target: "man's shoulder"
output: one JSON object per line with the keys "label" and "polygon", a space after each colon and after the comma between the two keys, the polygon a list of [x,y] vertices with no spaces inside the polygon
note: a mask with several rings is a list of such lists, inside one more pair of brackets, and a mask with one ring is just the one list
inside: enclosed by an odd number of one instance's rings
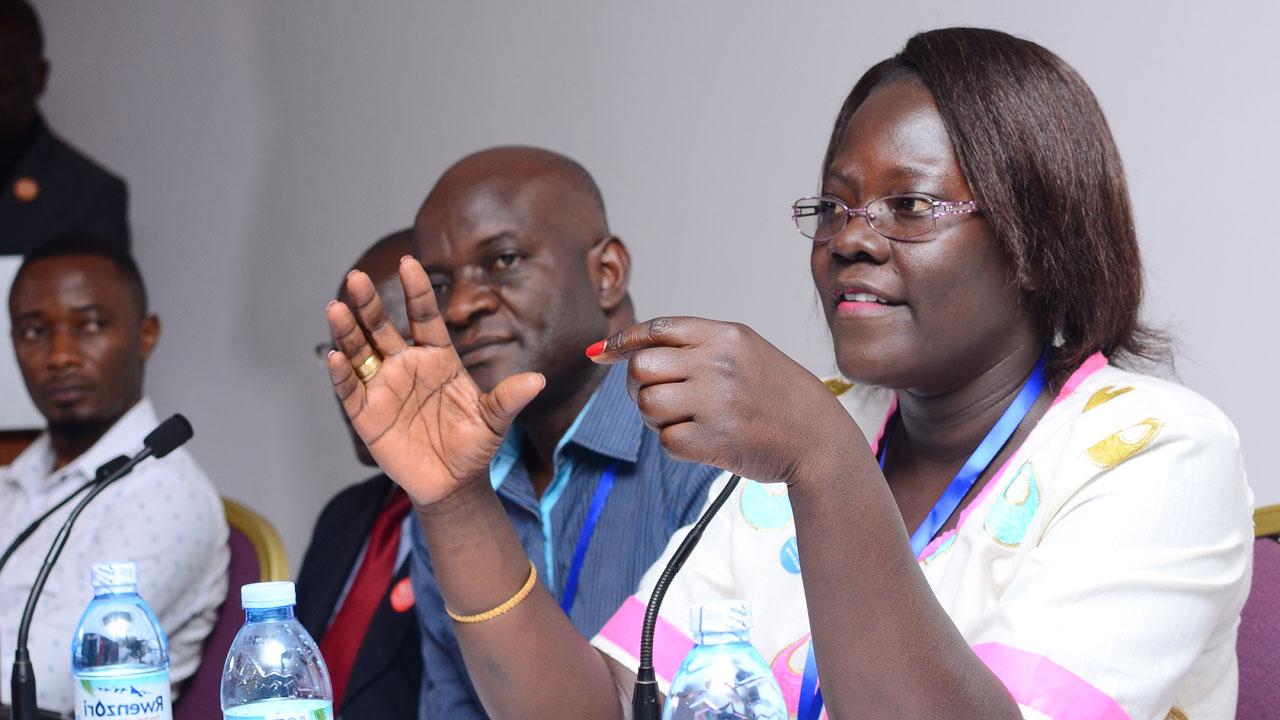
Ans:
{"label": "man's shoulder", "polygon": [[0,483],[7,481],[18,483],[37,480],[47,474],[53,462],[53,455],[47,430],[38,435],[6,465],[0,466]]}
{"label": "man's shoulder", "polygon": [[350,514],[372,505],[379,505],[385,497],[392,482],[385,474],[380,473],[371,477],[347,486],[334,495],[326,504],[320,513],[322,517],[333,514]]}
{"label": "man's shoulder", "polygon": [[191,455],[183,448],[178,448],[164,457],[140,463],[131,475],[135,476],[135,482],[130,483],[129,493],[160,494],[162,498],[168,498],[177,493],[188,503],[197,501],[218,509],[217,516],[222,517],[222,499],[212,481]]}
{"label": "man's shoulder", "polygon": [[[219,524],[226,526],[221,497],[210,478],[185,446],[178,447],[162,457],[153,457],[139,463],[121,483],[121,494],[151,495],[163,502],[181,502],[188,505],[198,503],[209,509],[208,516],[219,519]],[[90,451],[76,460],[85,474],[89,474],[93,466],[117,454],[132,454],[151,431],[160,424],[154,405],[145,394],[129,411],[116,422]]]}
{"label": "man's shoulder", "polygon": [[44,183],[64,184],[83,190],[90,188],[116,186],[122,190],[126,184],[123,179],[76,147],[71,144],[46,127],[28,157],[29,167],[24,167],[23,171],[42,174]]}

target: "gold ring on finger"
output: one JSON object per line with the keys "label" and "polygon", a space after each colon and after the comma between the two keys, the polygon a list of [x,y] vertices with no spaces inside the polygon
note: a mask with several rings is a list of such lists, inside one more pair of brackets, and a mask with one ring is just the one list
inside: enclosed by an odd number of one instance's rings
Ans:
{"label": "gold ring on finger", "polygon": [[371,353],[364,361],[355,367],[356,374],[362,382],[367,383],[377,374],[382,365],[382,361],[376,353]]}

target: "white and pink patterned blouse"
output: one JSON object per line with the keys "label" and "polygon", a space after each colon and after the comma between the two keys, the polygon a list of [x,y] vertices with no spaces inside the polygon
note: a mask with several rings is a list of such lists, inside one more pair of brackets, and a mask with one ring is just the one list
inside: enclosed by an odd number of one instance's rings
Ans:
{"label": "white and pink patterned blouse", "polygon": [[[1237,692],[1236,629],[1250,583],[1252,554],[1252,494],[1246,483],[1237,435],[1229,420],[1209,402],[1179,385],[1111,367],[1097,354],[1073,374],[1025,442],[962,513],[956,530],[943,533],[924,549],[918,561],[938,599],[981,660],[1002,680],[1027,717],[1061,720],[1180,719],[1205,720],[1234,718]],[[655,647],[655,666],[664,692],[690,646],[689,607],[725,598],[749,599],[753,607],[752,642],[772,665],[794,717],[810,638],[790,505],[783,485],[743,481],[715,519],[664,599]],[[645,602],[670,554],[684,536],[682,531],[592,643],[611,657],[634,669]],[[881,387],[834,388],[874,446],[895,398]]]}

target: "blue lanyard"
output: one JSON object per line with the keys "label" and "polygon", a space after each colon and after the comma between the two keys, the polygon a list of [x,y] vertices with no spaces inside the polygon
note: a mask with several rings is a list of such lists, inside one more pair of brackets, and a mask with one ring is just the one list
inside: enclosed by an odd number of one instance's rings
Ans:
{"label": "blue lanyard", "polygon": [[617,462],[612,462],[601,475],[575,548],[573,559],[563,587],[559,603],[564,613],[568,616],[576,598],[580,573],[591,540],[616,478]]}
{"label": "blue lanyard", "polygon": [[[1013,401],[972,454],[940,497],[910,539],[913,556],[917,557],[954,513],[960,503],[1029,413],[1044,385],[1044,370],[1047,354],[1042,354],[1032,372]],[[879,460],[882,471],[887,457],[888,436],[886,432]]]}
{"label": "blue lanyard", "polygon": [[[1044,387],[1044,369],[1047,357],[1046,353],[1041,355],[1034,369],[1015,398],[941,495],[910,539],[913,557],[917,557],[954,513],[960,503],[1026,417]],[[817,720],[823,706],[814,653],[811,642],[802,680],[798,720]],[[883,471],[889,442],[889,434],[886,428],[878,461]]]}
{"label": "blue lanyard", "polygon": [[811,641],[808,648],[809,653],[806,663],[802,680],[801,691],[798,707],[797,720],[818,720],[823,707],[823,701],[820,688],[818,686],[818,675]]}

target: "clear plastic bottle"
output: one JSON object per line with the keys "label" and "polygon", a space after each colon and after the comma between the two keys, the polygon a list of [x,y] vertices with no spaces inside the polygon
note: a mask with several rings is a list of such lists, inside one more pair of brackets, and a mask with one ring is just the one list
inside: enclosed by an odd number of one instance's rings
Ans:
{"label": "clear plastic bottle", "polygon": [[82,616],[72,642],[72,672],[76,682],[75,716],[78,720],[107,717],[126,718],[138,720],[170,720],[172,716],[167,639],[154,613],[137,593],[137,566],[131,562],[94,564],[90,573],[95,595]]}
{"label": "clear plastic bottle", "polygon": [[332,689],[329,674],[314,640],[294,617],[295,591],[292,582],[265,582],[245,585],[241,590],[242,605],[246,613],[246,621],[233,641],[226,660],[221,685],[221,703],[224,719],[237,718],[259,720],[333,720]]}
{"label": "clear plastic bottle", "polygon": [[686,657],[673,680],[662,716],[663,720],[786,720],[788,715],[780,687],[762,656],[748,641],[751,619],[750,605],[743,601],[729,600],[691,608],[691,627],[696,644]]}

